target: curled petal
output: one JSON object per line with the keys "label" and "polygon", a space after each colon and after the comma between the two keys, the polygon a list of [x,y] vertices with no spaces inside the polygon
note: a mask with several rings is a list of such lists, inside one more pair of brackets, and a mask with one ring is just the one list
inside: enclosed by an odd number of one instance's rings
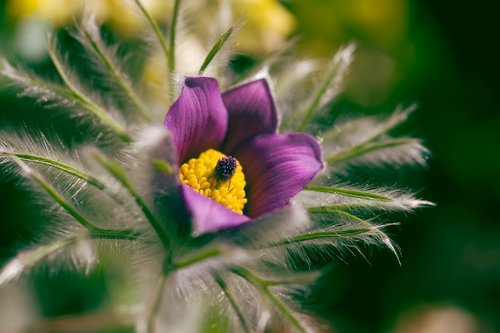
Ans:
{"label": "curled petal", "polygon": [[247,193],[248,203],[246,209],[250,217],[255,217],[285,206],[294,196],[304,188],[323,167],[320,148],[316,140],[308,134],[291,133],[283,135],[269,134],[259,135],[239,149],[234,155],[241,162],[248,186]]}
{"label": "curled petal", "polygon": [[244,215],[237,214],[216,201],[202,195],[195,191],[187,185],[181,183],[181,192],[190,213],[191,213],[194,225],[195,233],[199,234],[216,231],[222,229],[226,229],[237,226],[250,221],[250,218]]}
{"label": "curled petal", "polygon": [[222,95],[224,103],[227,109],[229,117],[228,129],[223,150],[229,153],[239,144],[245,140],[258,134],[267,133],[275,133],[277,128],[278,116],[268,83],[265,79],[253,81],[225,92]]}
{"label": "curled petal", "polygon": [[189,77],[185,79],[185,83],[179,97],[170,108],[164,121],[164,125],[172,134],[173,141],[176,148],[178,161],[182,162],[194,156],[209,148],[218,147],[223,141],[227,128],[228,118],[227,111],[223,103],[217,81],[213,78],[207,77]]}

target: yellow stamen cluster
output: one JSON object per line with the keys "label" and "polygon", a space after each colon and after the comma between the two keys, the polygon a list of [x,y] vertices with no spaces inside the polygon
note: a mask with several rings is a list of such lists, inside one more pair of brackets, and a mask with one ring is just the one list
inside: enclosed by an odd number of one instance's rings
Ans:
{"label": "yellow stamen cluster", "polygon": [[243,208],[247,201],[244,189],[246,185],[245,177],[240,163],[236,160],[237,166],[234,174],[230,179],[224,180],[217,180],[215,173],[215,168],[218,161],[226,156],[220,152],[213,149],[209,149],[201,154],[198,158],[191,158],[188,162],[181,165],[180,170],[180,181],[188,185],[199,193],[220,203],[238,214],[243,214]]}

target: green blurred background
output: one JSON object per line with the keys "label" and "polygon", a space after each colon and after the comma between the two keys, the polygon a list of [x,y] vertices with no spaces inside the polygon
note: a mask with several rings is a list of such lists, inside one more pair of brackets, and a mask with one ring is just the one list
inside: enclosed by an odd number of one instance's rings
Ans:
{"label": "green blurred background", "polygon": [[[301,52],[313,56],[328,56],[342,44],[354,40],[359,44],[357,58],[350,73],[346,91],[335,106],[337,112],[374,114],[390,112],[399,103],[418,102],[419,108],[407,127],[411,134],[423,138],[433,154],[428,169],[405,174],[406,178],[397,179],[409,187],[418,190],[421,197],[434,202],[438,205],[403,218],[401,227],[392,229],[393,238],[402,250],[402,266],[387,250],[367,249],[366,258],[348,256],[345,263],[338,260],[314,289],[314,293],[308,301],[319,314],[331,322],[335,332],[452,332],[500,332],[500,231],[498,207],[500,202],[500,109],[497,96],[500,57],[496,47],[498,36],[497,13],[486,0],[467,3],[431,0],[290,0],[279,3],[294,16],[279,19],[287,28],[282,30],[248,18],[248,26],[267,31],[276,30],[280,39],[295,34],[300,35]],[[106,302],[106,286],[102,280],[102,272],[97,270],[86,278],[67,272],[56,272],[45,278],[43,273],[37,274],[30,287],[38,291],[39,311],[48,317],[79,313],[94,310]],[[44,221],[38,218],[38,210],[28,203],[31,197],[11,180],[0,182],[0,264],[12,257],[19,246],[30,242]],[[40,18],[31,26],[14,15],[6,1],[0,4],[0,52],[42,71],[50,68],[43,54],[43,39],[36,35],[48,23]],[[65,125],[47,116],[29,101],[17,99],[11,90],[0,90],[0,129],[25,124],[59,131]],[[254,48],[250,44],[243,50],[251,58],[258,58],[267,50]],[[259,8],[278,15],[284,15],[268,4]],[[34,47],[27,51],[22,49],[23,37]],[[61,24],[65,19],[56,19],[52,24]],[[36,43],[41,43],[42,47],[36,50]]]}

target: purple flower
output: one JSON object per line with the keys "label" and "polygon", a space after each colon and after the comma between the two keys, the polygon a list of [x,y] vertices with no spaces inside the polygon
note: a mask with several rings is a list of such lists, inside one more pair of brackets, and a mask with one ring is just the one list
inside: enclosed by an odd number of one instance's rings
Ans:
{"label": "purple flower", "polygon": [[292,198],[307,185],[322,168],[321,153],[319,145],[315,139],[309,135],[300,133],[277,134],[278,114],[266,80],[253,81],[225,92],[221,93],[216,79],[208,77],[187,77],[179,97],[171,107],[163,124],[171,133],[180,168],[181,192],[197,233],[204,233],[237,226],[287,205]]}

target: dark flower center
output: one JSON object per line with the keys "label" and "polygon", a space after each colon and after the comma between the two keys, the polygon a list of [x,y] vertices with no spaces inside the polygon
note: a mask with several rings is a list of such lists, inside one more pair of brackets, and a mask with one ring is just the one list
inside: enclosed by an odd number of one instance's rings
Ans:
{"label": "dark flower center", "polygon": [[230,156],[229,156],[219,159],[215,167],[215,178],[219,181],[225,181],[230,179],[235,173],[237,166],[237,161],[234,157]]}

